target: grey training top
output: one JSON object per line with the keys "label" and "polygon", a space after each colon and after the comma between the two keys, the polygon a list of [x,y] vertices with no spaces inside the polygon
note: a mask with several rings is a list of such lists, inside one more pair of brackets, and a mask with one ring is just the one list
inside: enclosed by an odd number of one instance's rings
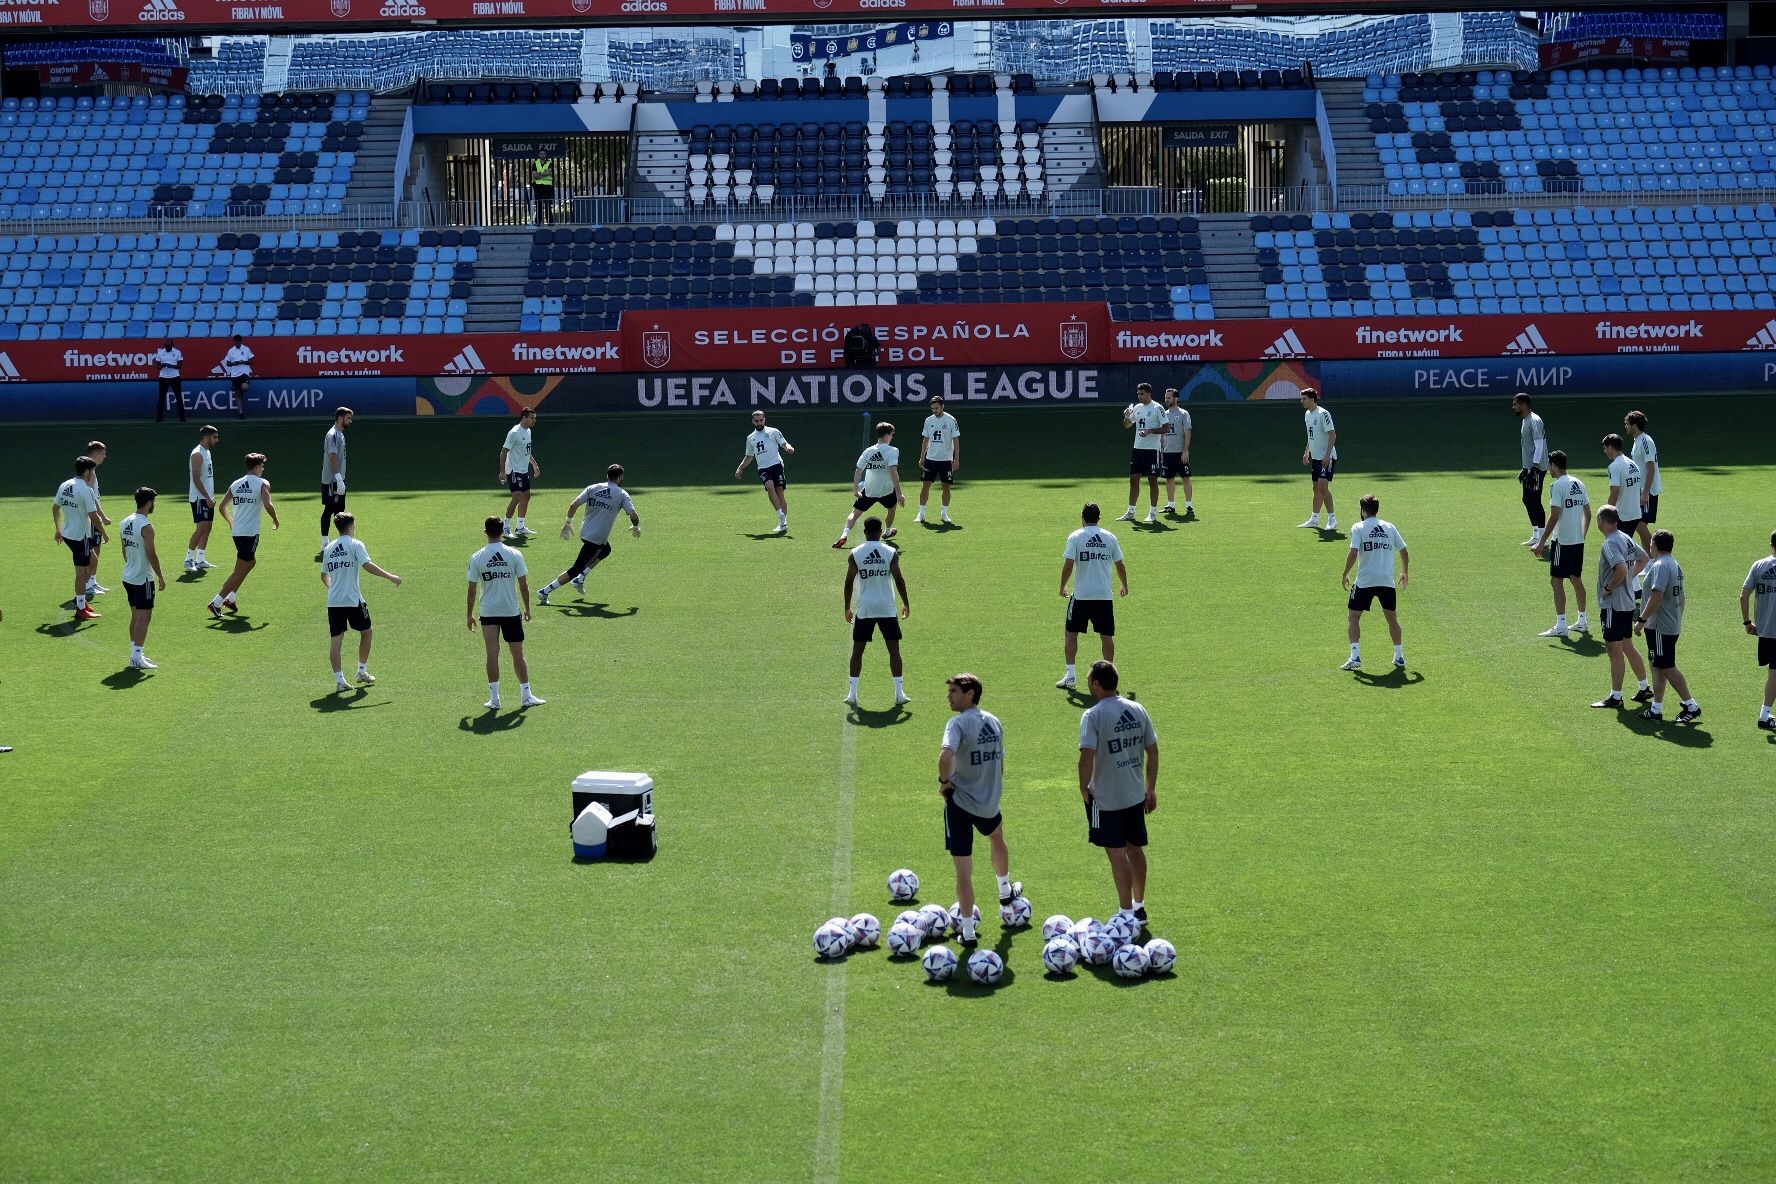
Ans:
{"label": "grey training top", "polygon": [[999,814],[1003,785],[1003,732],[1001,723],[996,717],[974,705],[947,721],[942,744],[955,754],[951,778],[954,804],[975,817],[989,819]]}
{"label": "grey training top", "polygon": [[1671,555],[1661,555],[1651,562],[1644,572],[1644,594],[1649,598],[1655,589],[1664,594],[1655,612],[1646,619],[1646,627],[1663,635],[1677,635],[1681,632],[1684,603],[1684,584],[1682,569]]}
{"label": "grey training top", "polygon": [[1776,638],[1776,556],[1761,559],[1752,566],[1741,588],[1754,592],[1753,622],[1760,638]]}
{"label": "grey training top", "polygon": [[[1600,560],[1595,591],[1601,607],[1615,611],[1632,612],[1635,606],[1632,574],[1635,563],[1647,554],[1626,530],[1619,529],[1606,537],[1600,550]],[[1607,594],[1603,590],[1617,564],[1625,564],[1630,572],[1629,577],[1614,585]]]}
{"label": "grey training top", "polygon": [[1118,695],[1097,702],[1082,715],[1079,748],[1095,750],[1096,754],[1091,787],[1094,800],[1102,810],[1126,809],[1145,801],[1145,749],[1159,741],[1148,712],[1138,703]]}

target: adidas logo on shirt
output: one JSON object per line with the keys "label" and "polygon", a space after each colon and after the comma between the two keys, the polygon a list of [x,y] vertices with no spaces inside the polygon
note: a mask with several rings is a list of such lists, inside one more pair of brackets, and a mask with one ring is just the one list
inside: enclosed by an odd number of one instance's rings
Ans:
{"label": "adidas logo on shirt", "polygon": [[179,7],[175,0],[148,0],[137,17],[140,22],[182,22],[187,19],[186,15]]}
{"label": "adidas logo on shirt", "polygon": [[1141,722],[1134,712],[1125,709],[1114,729],[1115,732],[1123,732],[1135,730],[1142,730],[1143,726]]}
{"label": "adidas logo on shirt", "polygon": [[1776,318],[1767,322],[1754,336],[1749,339],[1743,349],[1748,351],[1759,350],[1776,350]]}
{"label": "adidas logo on shirt", "polygon": [[1309,353],[1293,328],[1290,328],[1264,350],[1262,356],[1266,358],[1285,358],[1308,357]]}
{"label": "adidas logo on shirt", "polygon": [[1536,355],[1549,354],[1553,352],[1546,342],[1536,325],[1531,323],[1505,348],[1504,353],[1508,355]]}
{"label": "adidas logo on shirt", "polygon": [[458,374],[487,373],[487,368],[474,347],[469,344],[443,367],[445,373],[454,375]]}
{"label": "adidas logo on shirt", "polygon": [[0,352],[0,381],[22,381],[22,376],[6,352]]}

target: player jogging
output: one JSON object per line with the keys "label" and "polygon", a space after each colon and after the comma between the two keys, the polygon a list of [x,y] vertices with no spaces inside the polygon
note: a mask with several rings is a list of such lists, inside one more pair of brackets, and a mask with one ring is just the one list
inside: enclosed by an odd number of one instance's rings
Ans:
{"label": "player jogging", "polygon": [[1640,684],[1634,698],[1636,702],[1650,702],[1653,696],[1645,666],[1631,639],[1635,613],[1634,581],[1648,560],[1647,554],[1621,526],[1619,514],[1614,505],[1606,505],[1598,511],[1596,519],[1602,538],[1596,591],[1603,627],[1603,639],[1608,647],[1612,688],[1605,698],[1590,705],[1602,709],[1625,707],[1622,691],[1625,665],[1632,668]]}
{"label": "player jogging", "polygon": [[1161,450],[1161,465],[1167,484],[1167,500],[1165,511],[1167,515],[1176,515],[1176,492],[1178,481],[1182,479],[1185,496],[1185,518],[1194,518],[1190,456],[1190,451],[1193,432],[1191,414],[1179,405],[1179,393],[1176,388],[1168,388],[1164,394],[1163,412],[1165,421]]}
{"label": "player jogging", "polygon": [[[1361,522],[1352,533],[1342,576],[1342,584],[1350,593],[1348,604],[1348,634],[1351,654],[1340,670],[1355,670],[1361,668],[1360,641],[1362,617],[1376,601],[1380,602],[1394,648],[1393,666],[1402,670],[1406,667],[1401,629],[1396,613],[1395,556],[1399,566],[1397,588],[1404,591],[1409,580],[1409,555],[1406,543],[1393,523],[1379,518],[1379,499],[1372,493],[1359,498]],[[1356,584],[1352,586],[1351,573],[1353,566],[1357,569]]]}
{"label": "player jogging", "polygon": [[467,571],[467,627],[472,634],[477,627],[476,600],[478,589],[481,594],[481,616],[479,622],[486,649],[486,670],[490,696],[484,707],[497,711],[501,708],[500,691],[499,643],[503,636],[510,651],[513,667],[521,688],[521,708],[543,705],[546,701],[532,692],[523,645],[525,637],[523,623],[531,619],[530,595],[524,555],[502,542],[504,518],[489,515],[484,522],[486,545],[471,556]]}
{"label": "player jogging", "polygon": [[1662,722],[1664,692],[1668,684],[1677,691],[1683,703],[1676,722],[1689,723],[1701,717],[1701,708],[1690,692],[1686,679],[1676,664],[1676,651],[1681,629],[1685,597],[1683,572],[1673,556],[1675,538],[1669,530],[1657,530],[1651,536],[1651,558],[1644,571],[1645,604],[1635,621],[1634,633],[1646,635],[1649,661],[1652,668],[1652,699],[1639,715],[1642,720]]}
{"label": "player jogging", "polygon": [[1542,504],[1543,485],[1547,477],[1549,456],[1544,421],[1533,410],[1533,402],[1530,396],[1520,392],[1512,399],[1512,409],[1520,419],[1520,453],[1521,467],[1518,479],[1522,488],[1522,499],[1533,533],[1522,545],[1533,548],[1538,547],[1547,528],[1547,517]]}
{"label": "player jogging", "polygon": [[[911,701],[905,693],[900,641],[903,633],[896,617],[896,592],[901,604],[900,619],[910,617],[910,597],[900,568],[898,550],[882,541],[883,521],[873,515],[862,522],[867,541],[850,551],[843,589],[844,618],[852,627],[852,648],[849,665],[849,688],[844,703],[857,706],[863,653],[879,627],[888,653],[897,706]],[[853,589],[857,598],[853,607]]]}
{"label": "player jogging", "polygon": [[897,533],[893,525],[897,507],[905,504],[898,468],[899,450],[892,442],[895,430],[892,424],[883,421],[875,426],[876,443],[862,452],[854,467],[853,485],[856,497],[838,539],[833,545],[834,549],[844,549],[858,515],[874,505],[881,505],[887,512],[884,539],[892,538]]}
{"label": "player jogging", "polygon": [[[1112,564],[1120,581],[1120,596],[1128,596],[1128,579],[1121,544],[1111,532],[1099,526],[1100,508],[1094,501],[1082,507],[1082,527],[1070,534],[1065,546],[1058,594],[1069,601],[1064,626],[1065,671],[1056,688],[1075,688],[1078,639],[1088,626],[1099,634],[1104,662],[1113,661],[1115,625],[1111,573]],[[1071,578],[1074,586],[1070,595],[1068,585]]]}
{"label": "player jogging", "polygon": [[59,486],[52,503],[52,520],[55,526],[54,541],[68,546],[74,566],[75,620],[97,619],[102,615],[90,607],[86,590],[92,567],[91,547],[94,539],[103,539],[106,535],[91,481],[96,462],[83,454],[74,462],[74,475]]}
{"label": "player jogging", "polygon": [[538,600],[547,605],[549,596],[564,584],[570,582],[583,593],[586,574],[612,553],[609,537],[619,512],[626,513],[631,520],[631,535],[639,539],[641,532],[639,518],[630,495],[621,485],[626,471],[620,464],[612,464],[607,469],[607,482],[586,487],[570,504],[561,532],[564,541],[569,537],[575,515],[582,504],[588,509],[581,533],[582,546],[572,565],[540,590]]}
{"label": "player jogging", "polygon": [[[1770,536],[1771,553],[1753,564],[1742,586],[1740,606],[1746,632],[1757,639],[1757,665],[1768,668],[1761,712],[1756,726],[1761,730],[1776,731],[1776,720],[1771,713],[1776,701],[1776,530]],[[1752,599],[1755,592],[1756,599],[1754,616]]]}
{"label": "player jogging", "polygon": [[1657,521],[1659,497],[1662,491],[1662,470],[1655,441],[1646,430],[1648,418],[1644,412],[1635,409],[1626,416],[1624,426],[1632,442],[1630,452],[1631,458],[1641,469],[1642,483],[1640,498],[1641,514],[1638,520],[1637,538],[1643,547],[1650,546],[1649,528]]}
{"label": "player jogging", "polygon": [[540,466],[534,457],[532,433],[538,415],[533,408],[522,410],[518,423],[507,432],[499,457],[500,481],[511,494],[505,513],[504,526],[506,537],[529,537],[537,534],[526,526],[525,517],[529,505],[533,478],[540,476]]}
{"label": "player jogging", "polygon": [[400,577],[384,570],[371,561],[366,546],[355,537],[355,515],[346,512],[335,515],[334,522],[340,537],[329,544],[323,555],[321,580],[327,591],[326,601],[330,636],[330,661],[338,692],[351,689],[342,671],[342,651],[344,635],[348,627],[360,634],[357,679],[360,684],[374,684],[376,680],[367,667],[372,645],[372,622],[367,603],[361,593],[360,570],[384,578],[398,588],[402,582]]}
{"label": "player jogging", "polygon": [[336,407],[333,424],[325,435],[323,446],[323,465],[321,487],[321,550],[316,553],[316,561],[321,560],[328,545],[333,516],[346,509],[346,488],[347,448],[345,430],[351,426],[355,416],[349,407]]}
{"label": "player jogging", "polygon": [[224,609],[231,613],[239,612],[235,595],[247,576],[255,568],[263,514],[269,514],[275,529],[281,529],[281,523],[271,497],[271,486],[262,476],[268,459],[264,454],[254,452],[246,456],[247,473],[228,486],[222,502],[223,518],[229,522],[237,556],[235,568],[208,606],[212,617],[220,618]]}
{"label": "player jogging", "polygon": [[1568,636],[1565,581],[1571,583],[1578,607],[1577,621],[1572,631],[1587,632],[1586,597],[1583,575],[1585,539],[1591,524],[1592,512],[1588,494],[1581,480],[1567,473],[1568,457],[1564,450],[1553,450],[1547,457],[1555,478],[1550,488],[1550,508],[1546,527],[1537,540],[1533,551],[1539,559],[1550,549],[1550,578],[1557,617],[1554,625],[1541,633],[1542,637],[1563,638]]}
{"label": "player jogging", "polygon": [[1119,902],[1118,914],[1132,918],[1141,930],[1147,928],[1148,916],[1144,903],[1148,867],[1145,854],[1148,838],[1145,816],[1157,808],[1156,785],[1159,772],[1159,739],[1149,714],[1139,703],[1119,695],[1119,673],[1111,661],[1097,661],[1089,668],[1088,685],[1095,701],[1082,715],[1079,737],[1079,787],[1086,808],[1089,842],[1107,851]]}
{"label": "player jogging", "polygon": [[753,430],[747,436],[743,458],[735,473],[736,480],[740,479],[747,464],[756,464],[759,477],[778,516],[778,524],[774,533],[785,534],[788,530],[784,455],[794,455],[795,450],[778,429],[766,425],[765,412],[756,409],[752,414]]}
{"label": "player jogging", "polygon": [[[1312,387],[1301,390],[1300,403],[1303,408],[1307,439],[1302,458],[1302,465],[1310,467],[1312,482],[1313,512],[1299,527],[1313,529],[1336,530],[1338,525],[1331,489],[1337,458],[1336,440],[1337,434],[1330,412],[1321,406],[1319,392]],[[1325,516],[1324,526],[1318,521],[1323,507]]]}
{"label": "player jogging", "polygon": [[197,572],[217,567],[207,560],[206,551],[216,511],[216,498],[212,450],[219,441],[219,429],[207,424],[200,431],[199,441],[188,457],[188,494],[194,526],[184,563],[184,571]]}
{"label": "player jogging", "polygon": [[955,865],[961,946],[973,950],[978,942],[972,858],[975,832],[987,836],[1002,907],[1022,892],[1022,884],[1011,881],[1001,808],[1005,748],[1001,721],[979,707],[983,691],[981,680],[973,674],[959,673],[946,681],[950,709],[955,713],[946,724],[938,761],[939,791],[945,802],[945,846]]}
{"label": "player jogging", "polygon": [[145,644],[150,625],[157,591],[165,591],[166,584],[156,549],[154,529],[150,517],[154,511],[157,495],[156,489],[144,485],[136,490],[134,496],[136,511],[124,519],[119,531],[124,557],[123,581],[131,613],[130,632],[131,651],[129,667],[140,670],[157,669],[157,665],[145,654]]}
{"label": "player jogging", "polygon": [[925,523],[925,513],[933,481],[941,483],[941,522],[953,525],[950,512],[953,478],[960,468],[960,431],[956,418],[947,412],[944,398],[940,395],[933,397],[930,404],[931,412],[922,426],[920,461],[923,479],[915,523]]}
{"label": "player jogging", "polygon": [[1128,508],[1118,521],[1133,521],[1136,517],[1141,476],[1147,477],[1150,499],[1147,523],[1157,522],[1158,498],[1158,478],[1161,468],[1161,449],[1166,426],[1164,409],[1154,402],[1151,384],[1143,382],[1136,387],[1137,401],[1124,409],[1123,426],[1135,431],[1130,458]]}
{"label": "player jogging", "polygon": [[1635,535],[1643,510],[1642,496],[1645,475],[1638,464],[1625,451],[1623,438],[1614,432],[1603,437],[1602,443],[1608,466],[1609,493],[1608,504],[1616,509],[1621,530]]}

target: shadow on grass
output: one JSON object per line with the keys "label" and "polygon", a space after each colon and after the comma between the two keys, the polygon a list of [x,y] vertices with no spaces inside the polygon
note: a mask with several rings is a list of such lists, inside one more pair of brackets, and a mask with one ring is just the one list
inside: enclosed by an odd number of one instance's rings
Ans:
{"label": "shadow on grass", "polygon": [[112,690],[126,690],[131,689],[139,685],[149,677],[149,672],[132,667],[125,668],[102,679],[101,684]]}
{"label": "shadow on grass", "polygon": [[1177,528],[1163,520],[1152,522],[1134,522],[1130,524],[1133,529],[1140,532],[1161,534],[1174,532]]}
{"label": "shadow on grass", "polygon": [[911,720],[913,716],[904,704],[897,704],[886,710],[873,710],[854,705],[850,706],[847,716],[847,722],[853,725],[877,729],[889,727]]}
{"label": "shadow on grass", "polygon": [[1075,707],[1082,709],[1089,708],[1095,701],[1089,690],[1077,686],[1066,688],[1062,688],[1069,702]]}
{"label": "shadow on grass", "polygon": [[1686,748],[1705,748],[1713,746],[1713,737],[1711,733],[1693,724],[1679,724],[1669,717],[1661,721],[1642,720],[1637,711],[1623,710],[1618,715],[1618,722],[1635,734]]}
{"label": "shadow on grass", "polygon": [[206,626],[209,630],[233,634],[246,634],[266,628],[268,623],[262,622],[255,625],[250,618],[244,615],[237,615],[213,620]]}
{"label": "shadow on grass", "polygon": [[1591,634],[1587,633],[1575,636],[1571,634],[1566,638],[1558,638],[1548,639],[1553,643],[1550,648],[1557,651],[1564,652],[1583,657],[1595,657],[1603,655],[1607,652],[1607,645]]}
{"label": "shadow on grass", "polygon": [[1416,670],[1409,671],[1394,666],[1384,673],[1374,674],[1360,669],[1352,672],[1354,680],[1367,686],[1385,689],[1397,689],[1422,684],[1425,680],[1425,674]]}
{"label": "shadow on grass", "polygon": [[176,577],[174,582],[184,585],[201,582],[209,572],[201,570],[199,571],[182,571],[180,575]]}
{"label": "shadow on grass", "polygon": [[959,962],[953,977],[946,983],[928,985],[944,987],[949,995],[967,998],[984,998],[1008,989],[1016,983],[1017,973],[1010,962],[1014,931],[1002,928],[998,940],[991,949],[998,954],[1004,964],[1004,969],[1001,979],[994,985],[979,985],[967,977],[967,956],[975,951],[958,950]]}
{"label": "shadow on grass", "polygon": [[562,604],[551,603],[548,607],[559,609],[561,614],[611,620],[618,620],[636,615],[639,611],[639,606],[631,606],[623,611],[612,611],[606,602],[594,602],[592,603]]}
{"label": "shadow on grass", "polygon": [[1318,541],[1323,543],[1347,541],[1348,535],[1339,532],[1335,527],[1331,529],[1320,529],[1316,531]]}
{"label": "shadow on grass", "polygon": [[788,530],[781,532],[774,531],[763,533],[742,532],[742,536],[755,541],[762,541],[780,539],[787,539],[792,536]]}
{"label": "shadow on grass", "polygon": [[83,622],[71,619],[67,621],[45,623],[36,627],[35,632],[41,635],[49,637],[71,637],[78,633]]}
{"label": "shadow on grass", "polygon": [[[1296,477],[1286,477],[1274,476],[1255,476],[1246,479],[1254,484],[1267,485],[1283,485],[1296,483],[1300,478]],[[1304,467],[1303,476],[1307,472]]]}
{"label": "shadow on grass", "polygon": [[346,692],[334,691],[310,701],[312,709],[324,713],[328,713],[384,706],[387,701],[372,703],[363,702],[369,693],[366,687],[355,687]]}
{"label": "shadow on grass", "polygon": [[510,731],[522,726],[526,717],[520,709],[503,714],[493,709],[485,709],[481,714],[463,717],[459,723],[459,730],[481,735],[491,735]]}

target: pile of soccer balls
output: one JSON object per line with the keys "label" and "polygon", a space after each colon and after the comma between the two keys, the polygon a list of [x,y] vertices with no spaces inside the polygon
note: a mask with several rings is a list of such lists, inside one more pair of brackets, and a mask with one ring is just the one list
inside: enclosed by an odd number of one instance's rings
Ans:
{"label": "pile of soccer balls", "polygon": [[[1054,975],[1070,975],[1081,961],[1091,965],[1109,965],[1118,976],[1133,979],[1148,974],[1168,974],[1174,969],[1178,953],[1171,942],[1157,938],[1137,945],[1138,925],[1132,919],[1120,915],[1105,923],[1089,917],[1076,921],[1057,913],[1043,922],[1043,964]],[[950,933],[961,933],[960,903],[948,909],[933,903],[901,912],[887,929],[886,942],[891,955],[902,959],[920,956],[927,978],[934,983],[951,980],[959,966],[958,955],[943,942]],[[822,924],[814,934],[815,951],[822,959],[839,959],[855,949],[875,947],[884,937],[880,921],[867,912],[849,918],[835,917]],[[965,971],[970,981],[983,986],[996,985],[1005,975],[1005,962],[995,950],[977,949],[968,956]],[[909,869],[898,869],[887,878],[890,897],[896,904],[915,901],[920,885],[919,877]],[[1010,930],[1031,925],[1034,912],[1028,899],[1020,894],[1001,906],[1001,923]],[[974,921],[980,925],[979,905],[974,908]]]}

